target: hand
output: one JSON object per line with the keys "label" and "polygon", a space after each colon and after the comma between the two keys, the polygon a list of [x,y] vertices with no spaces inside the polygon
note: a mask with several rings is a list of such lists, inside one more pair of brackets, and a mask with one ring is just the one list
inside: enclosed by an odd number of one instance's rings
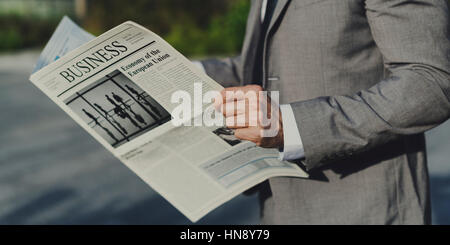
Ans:
{"label": "hand", "polygon": [[225,123],[228,128],[235,129],[235,137],[244,140],[248,140],[253,142],[259,146],[269,148],[283,148],[283,132],[281,114],[278,103],[275,103],[259,85],[249,85],[248,86],[227,88],[221,91],[220,96],[215,98],[215,105],[216,109],[222,112],[225,118]]}

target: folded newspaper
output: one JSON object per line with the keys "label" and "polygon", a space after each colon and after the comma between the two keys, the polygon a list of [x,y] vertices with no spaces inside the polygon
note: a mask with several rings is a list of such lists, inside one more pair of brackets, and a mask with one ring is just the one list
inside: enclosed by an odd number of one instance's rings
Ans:
{"label": "folded newspaper", "polygon": [[[166,199],[193,222],[195,222],[217,207],[248,189],[269,178],[277,176],[308,177],[296,164],[278,160],[278,150],[261,148],[250,142],[237,140],[229,129],[217,126],[176,126],[173,122],[173,111],[177,105],[171,102],[171,95],[176,91],[186,91],[190,96],[194,91],[194,83],[200,83],[203,95],[209,91],[219,91],[224,88],[209,77],[201,70],[156,34],[131,21],[125,22],[96,38],[79,27],[68,18],[64,17],[40,56],[30,80],[81,126],[152,188]],[[208,105],[201,105],[201,111],[207,109]],[[193,114],[191,120],[198,116]]]}

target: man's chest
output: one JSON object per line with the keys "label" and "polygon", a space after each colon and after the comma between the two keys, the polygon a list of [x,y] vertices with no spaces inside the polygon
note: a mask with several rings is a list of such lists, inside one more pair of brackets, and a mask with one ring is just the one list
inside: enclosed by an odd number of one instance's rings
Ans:
{"label": "man's chest", "polygon": [[319,96],[335,94],[345,94],[369,87],[383,76],[383,70],[382,57],[373,39],[363,0],[291,0],[277,20],[268,34],[265,57],[266,63],[265,67],[266,89],[280,91],[287,101],[313,98]]}

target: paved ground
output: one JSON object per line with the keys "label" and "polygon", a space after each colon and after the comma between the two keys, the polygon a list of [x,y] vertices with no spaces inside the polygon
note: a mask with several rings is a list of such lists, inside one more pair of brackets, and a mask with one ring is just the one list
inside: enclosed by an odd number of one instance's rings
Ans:
{"label": "paved ground", "polygon": [[[72,121],[69,117],[28,81],[28,75],[37,57],[32,51],[0,56],[0,224],[190,224],[188,220],[111,155],[99,144]],[[450,122],[442,126],[429,132],[427,136],[429,149],[430,171],[432,175],[433,222],[441,224],[450,224]],[[211,213],[198,223],[205,224],[253,224],[258,222],[259,209],[255,197],[239,196]]]}

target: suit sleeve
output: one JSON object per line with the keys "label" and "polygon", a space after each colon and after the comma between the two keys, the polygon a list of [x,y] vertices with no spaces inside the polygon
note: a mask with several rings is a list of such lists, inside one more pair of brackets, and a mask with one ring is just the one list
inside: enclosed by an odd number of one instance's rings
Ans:
{"label": "suit sleeve", "polygon": [[235,57],[219,59],[210,59],[202,60],[201,62],[208,76],[209,76],[224,87],[240,86],[242,83],[242,64],[240,56]]}
{"label": "suit sleeve", "polygon": [[291,104],[302,139],[305,155],[304,165],[310,170],[337,160],[361,153],[403,136],[421,133],[440,124],[448,119],[450,115],[450,62],[449,8],[447,0],[418,0],[414,1],[402,0],[366,0],[365,5],[366,13],[374,40],[383,56],[384,64],[390,75],[370,88],[352,95],[323,97]]}

